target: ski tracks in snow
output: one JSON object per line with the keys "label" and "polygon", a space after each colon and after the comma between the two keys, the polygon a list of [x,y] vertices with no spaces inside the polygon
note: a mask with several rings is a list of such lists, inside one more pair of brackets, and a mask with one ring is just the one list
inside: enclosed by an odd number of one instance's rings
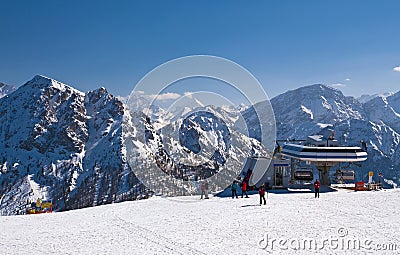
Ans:
{"label": "ski tracks in snow", "polygon": [[185,255],[189,254],[200,255],[205,255],[207,254],[181,243],[179,243],[171,239],[161,235],[153,231],[127,220],[119,216],[114,213],[114,217],[117,222],[116,225],[125,231],[129,232],[129,234],[137,236],[138,239],[142,238],[155,244],[168,251],[168,253],[172,252],[175,254],[180,254]]}

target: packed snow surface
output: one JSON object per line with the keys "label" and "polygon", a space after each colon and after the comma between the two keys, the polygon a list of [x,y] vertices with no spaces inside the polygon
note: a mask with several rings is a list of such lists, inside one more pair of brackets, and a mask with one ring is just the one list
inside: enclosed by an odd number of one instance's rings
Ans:
{"label": "packed snow surface", "polygon": [[[268,194],[266,206],[259,206],[257,193],[247,198],[232,199],[228,197],[213,197],[208,200],[201,200],[197,197],[181,197],[169,198],[155,197],[145,200],[121,203],[50,214],[0,217],[0,254],[270,254],[306,254],[310,253],[327,254],[400,254],[400,222],[399,218],[400,194],[398,189],[391,190],[356,192],[342,189],[337,192],[321,193],[320,199],[315,199],[313,193],[300,193]],[[314,242],[311,248],[301,245],[310,241]],[[351,241],[351,247],[341,245]],[[361,242],[361,247],[352,244]]]}

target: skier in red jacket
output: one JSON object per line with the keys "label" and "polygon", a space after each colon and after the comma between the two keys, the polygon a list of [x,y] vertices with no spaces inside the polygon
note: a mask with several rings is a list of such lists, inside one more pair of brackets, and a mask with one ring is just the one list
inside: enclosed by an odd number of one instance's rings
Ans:
{"label": "skier in red jacket", "polygon": [[246,178],[242,183],[241,187],[242,189],[242,197],[241,195],[242,199],[245,193],[246,196],[244,197],[249,198],[247,192],[247,185]]}
{"label": "skier in red jacket", "polygon": [[201,186],[201,198],[199,199],[203,199],[203,194],[205,197],[206,194],[205,183],[202,183]]}
{"label": "skier in red jacket", "polygon": [[264,201],[264,205],[266,205],[265,195],[265,191],[264,184],[262,184],[259,190],[260,200],[260,205],[262,204],[262,200]]}
{"label": "skier in red jacket", "polygon": [[320,187],[320,183],[317,178],[316,181],[314,183],[315,197],[316,198],[318,197],[319,199]]}

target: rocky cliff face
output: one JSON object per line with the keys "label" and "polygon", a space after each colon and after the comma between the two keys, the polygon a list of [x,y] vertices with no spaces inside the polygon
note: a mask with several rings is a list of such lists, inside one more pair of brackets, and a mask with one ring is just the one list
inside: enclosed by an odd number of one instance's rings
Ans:
{"label": "rocky cliff face", "polygon": [[[131,171],[124,157],[124,147],[122,141],[122,129],[121,125],[124,114],[124,105],[103,88],[85,94],[52,79],[41,76],[36,76],[7,97],[0,98],[0,162],[1,166],[0,179],[0,209],[3,214],[15,213],[27,203],[41,197],[52,199],[56,210],[64,210],[84,207],[124,200],[140,198],[146,194],[145,188],[140,184]],[[23,196],[18,190],[29,190]]]}

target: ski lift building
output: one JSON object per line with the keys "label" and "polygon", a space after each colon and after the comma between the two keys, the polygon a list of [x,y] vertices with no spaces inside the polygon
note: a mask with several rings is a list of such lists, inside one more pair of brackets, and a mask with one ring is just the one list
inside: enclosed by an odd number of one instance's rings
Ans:
{"label": "ski lift building", "polygon": [[254,186],[258,188],[261,184],[265,184],[267,188],[273,188],[271,189],[280,188],[287,188],[289,183],[290,177],[290,159],[279,159],[275,158],[273,159],[265,157],[249,157],[246,161],[242,170],[242,175],[245,179],[249,172],[250,174],[249,181],[249,186]]}

